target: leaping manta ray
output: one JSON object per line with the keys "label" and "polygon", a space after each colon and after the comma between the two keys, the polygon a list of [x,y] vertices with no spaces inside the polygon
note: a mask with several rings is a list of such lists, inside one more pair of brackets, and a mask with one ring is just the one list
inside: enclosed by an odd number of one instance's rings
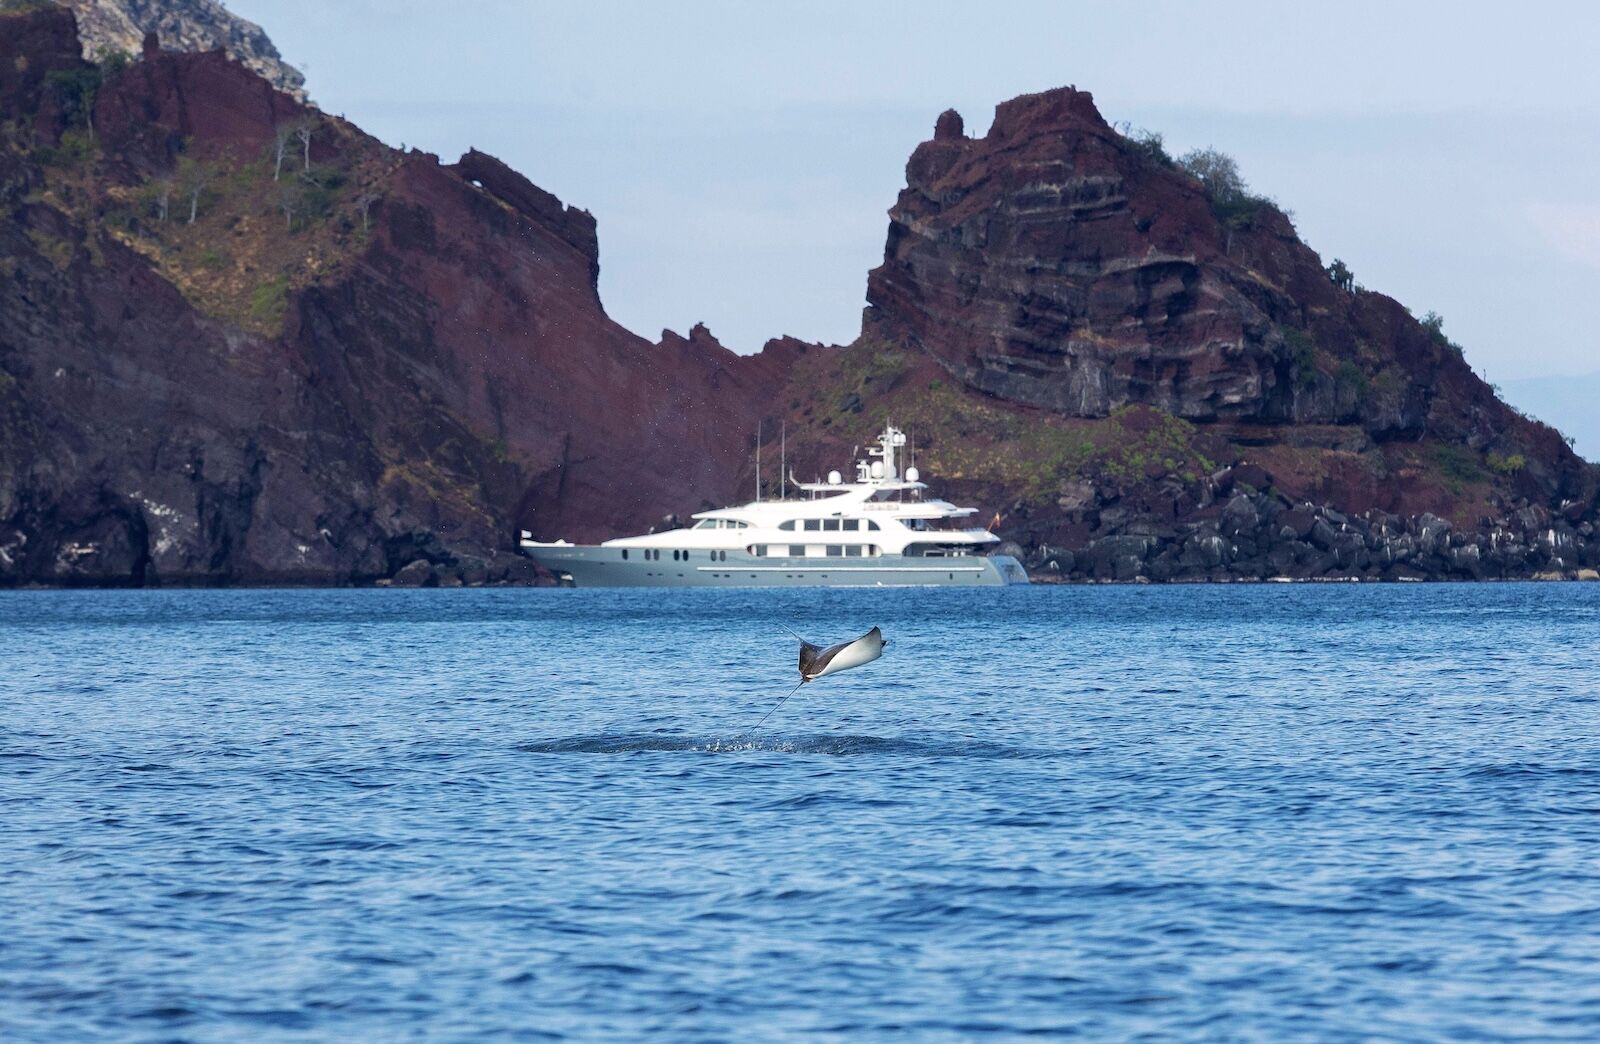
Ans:
{"label": "leaping manta ray", "polygon": [[804,684],[879,659],[887,642],[878,626],[874,626],[870,631],[856,639],[824,648],[814,645],[790,631],[800,643],[798,666],[800,679],[795,688],[766,713],[754,728],[758,728]]}
{"label": "leaping manta ray", "polygon": [[802,685],[822,677],[868,663],[879,658],[887,641],[883,638],[880,628],[876,626],[862,636],[852,641],[841,643],[822,649],[800,638],[800,644],[798,668]]}

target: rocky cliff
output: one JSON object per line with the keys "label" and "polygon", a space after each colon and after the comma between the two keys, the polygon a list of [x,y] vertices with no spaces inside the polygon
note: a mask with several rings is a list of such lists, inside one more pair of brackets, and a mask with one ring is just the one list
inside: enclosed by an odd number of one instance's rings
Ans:
{"label": "rocky cliff", "polygon": [[0,18],[0,477],[0,583],[362,582],[385,578],[430,582],[527,578],[532,567],[511,552],[517,528],[581,539],[659,523],[662,512],[724,501],[765,404],[803,348],[787,345],[751,358],[727,352],[702,328],[652,344],[612,323],[598,300],[595,221],[477,151],[450,165],[419,153],[399,153],[283,93],[223,52],[177,53],[153,47],[117,71],[84,63],[71,14],[53,8]]}
{"label": "rocky cliff", "polygon": [[947,112],[911,158],[857,341],[839,351],[779,338],[751,358],[727,352],[702,325],[649,342],[611,322],[599,300],[596,221],[475,150],[453,162],[393,150],[265,80],[227,50],[174,51],[149,38],[133,61],[88,62],[72,14],[35,5],[0,22],[0,584],[484,582],[529,580],[533,567],[513,553],[516,530],[581,540],[634,532],[741,497],[754,481],[749,454],[759,426],[786,424],[794,472],[824,474],[888,417],[913,431],[920,465],[952,499],[975,504],[1041,577],[1126,580],[1580,576],[1600,567],[1596,475],[1553,430],[1518,415],[1472,374],[1455,346],[1394,301],[1329,270],[1269,201],[1220,196],[1149,141],[1118,134],[1083,92],[1064,90],[1007,101],[982,139]]}
{"label": "rocky cliff", "polygon": [[305,97],[304,75],[285,62],[261,27],[231,12],[215,0],[61,0],[76,15],[84,59],[94,61],[119,53],[131,56],[140,52],[145,35],[156,32],[167,49],[190,52],[223,50],[282,91],[302,101]]}
{"label": "rocky cliff", "polygon": [[1087,93],[1065,88],[1001,103],[984,138],[968,137],[960,115],[947,111],[907,164],[907,185],[892,210],[884,263],[870,274],[861,339],[811,381],[824,388],[795,418],[815,430],[835,425],[841,406],[888,414],[921,430],[926,461],[999,509],[1001,528],[1044,570],[1100,578],[1565,574],[1600,563],[1594,531],[1596,476],[1553,429],[1519,415],[1473,374],[1457,347],[1390,298],[1334,277],[1272,202],[1242,194],[1223,199],[1172,161],[1155,141],[1125,137],[1106,123]]}

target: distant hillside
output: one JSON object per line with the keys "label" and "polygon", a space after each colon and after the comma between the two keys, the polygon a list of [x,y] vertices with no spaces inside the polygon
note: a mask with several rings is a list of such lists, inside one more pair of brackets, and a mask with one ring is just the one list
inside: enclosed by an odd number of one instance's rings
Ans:
{"label": "distant hillside", "polygon": [[1573,439],[1575,451],[1590,461],[1600,461],[1600,373],[1596,372],[1583,375],[1535,378],[1503,381],[1503,392],[1506,399],[1532,416],[1551,424]]}
{"label": "distant hillside", "polygon": [[155,31],[166,49],[197,53],[221,48],[286,93],[298,99],[305,99],[304,78],[300,71],[286,63],[261,27],[230,12],[218,0],[59,0],[76,14],[84,58],[93,61],[111,53],[138,54],[145,34]]}

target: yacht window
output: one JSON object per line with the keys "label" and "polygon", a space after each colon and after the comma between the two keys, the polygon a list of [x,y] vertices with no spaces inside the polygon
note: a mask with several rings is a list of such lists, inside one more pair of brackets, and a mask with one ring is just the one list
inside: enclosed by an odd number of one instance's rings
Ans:
{"label": "yacht window", "polygon": [[796,520],[786,520],[777,527],[783,531],[794,531],[796,524]]}
{"label": "yacht window", "polygon": [[848,557],[861,557],[863,550],[862,545],[847,545],[845,549],[845,555]]}
{"label": "yacht window", "polygon": [[827,556],[832,557],[843,557],[844,554],[842,545],[828,545],[826,551]]}
{"label": "yacht window", "polygon": [[842,520],[842,529],[845,531],[857,531],[860,520],[851,518]]}
{"label": "yacht window", "polygon": [[841,528],[841,520],[837,518],[829,518],[823,520],[823,529],[826,531],[839,531]]}
{"label": "yacht window", "polygon": [[708,529],[719,528],[720,524],[720,520],[710,519],[703,519],[693,528],[700,529]]}
{"label": "yacht window", "polygon": [[865,529],[871,531],[878,531],[880,528],[876,521],[868,518],[865,522]]}
{"label": "yacht window", "polygon": [[621,552],[621,559],[625,561],[629,556],[628,550],[624,548]]}
{"label": "yacht window", "polygon": [[793,557],[803,557],[805,554],[805,545],[789,545],[789,555]]}
{"label": "yacht window", "polygon": [[804,529],[807,531],[820,531],[822,519],[807,519],[804,523]]}

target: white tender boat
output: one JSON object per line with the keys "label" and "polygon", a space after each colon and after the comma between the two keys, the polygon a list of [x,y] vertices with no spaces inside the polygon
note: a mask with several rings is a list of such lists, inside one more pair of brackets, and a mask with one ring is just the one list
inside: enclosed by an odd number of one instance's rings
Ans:
{"label": "white tender boat", "polygon": [[534,541],[524,532],[520,548],[539,563],[576,586],[776,586],[990,586],[1028,583],[1027,574],[1015,557],[985,553],[1001,542],[991,531],[966,523],[977,510],[928,497],[915,467],[898,470],[906,434],[888,425],[864,459],[855,462],[855,481],[846,483],[836,470],[820,483],[791,482],[801,496],[757,500],[744,505],[697,513],[691,527],[585,545]]}

